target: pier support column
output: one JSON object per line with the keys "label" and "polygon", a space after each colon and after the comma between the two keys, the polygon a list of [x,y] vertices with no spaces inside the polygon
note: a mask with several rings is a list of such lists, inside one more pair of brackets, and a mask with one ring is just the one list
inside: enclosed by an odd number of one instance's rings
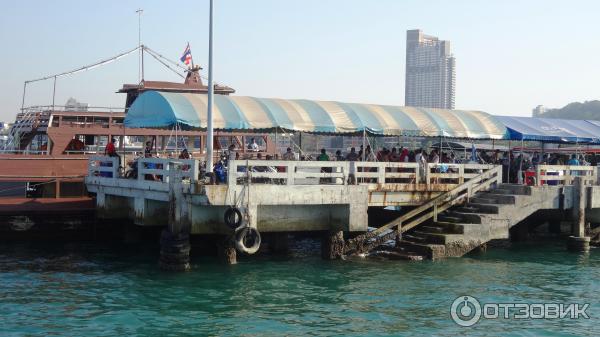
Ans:
{"label": "pier support column", "polygon": [[573,185],[573,209],[572,218],[573,216],[572,235],[568,239],[568,249],[574,251],[589,251],[590,247],[590,237],[585,237],[585,218],[586,196],[585,192],[586,188],[583,181],[582,177],[575,177]]}
{"label": "pier support column", "polygon": [[232,237],[226,237],[222,242],[217,245],[219,259],[224,263],[230,265],[237,264],[237,254],[234,243]]}
{"label": "pier support column", "polygon": [[343,234],[343,231],[330,231],[325,234],[322,240],[321,248],[322,258],[328,260],[340,259],[343,257],[345,245]]}
{"label": "pier support column", "polygon": [[190,207],[183,193],[183,187],[178,170],[171,168],[174,173],[170,178],[169,189],[169,216],[167,229],[163,230],[161,234],[161,253],[159,261],[160,268],[164,270],[175,271],[186,271],[190,269],[190,239],[191,225],[189,213]]}

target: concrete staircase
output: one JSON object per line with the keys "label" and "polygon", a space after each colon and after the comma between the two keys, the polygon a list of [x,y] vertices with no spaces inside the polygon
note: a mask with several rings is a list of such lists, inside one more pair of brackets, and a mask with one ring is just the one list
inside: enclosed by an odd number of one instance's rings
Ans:
{"label": "concrete staircase", "polygon": [[459,257],[481,246],[490,240],[508,238],[510,228],[526,218],[542,207],[549,206],[543,204],[544,196],[531,193],[535,191],[528,186],[508,184],[501,184],[496,188],[489,191],[483,191],[476,194],[465,204],[452,207],[441,213],[435,218],[403,234],[402,239],[398,244],[395,250],[399,254],[410,256],[420,255],[424,258],[435,259],[446,257]]}

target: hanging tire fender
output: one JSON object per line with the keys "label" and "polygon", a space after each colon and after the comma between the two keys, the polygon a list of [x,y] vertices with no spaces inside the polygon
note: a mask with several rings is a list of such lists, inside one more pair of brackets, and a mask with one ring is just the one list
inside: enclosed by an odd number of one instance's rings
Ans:
{"label": "hanging tire fender", "polygon": [[224,221],[226,225],[230,228],[234,230],[238,229],[241,226],[243,219],[241,211],[238,208],[234,207],[230,207],[225,211],[224,216]]}
{"label": "hanging tire fender", "polygon": [[[251,255],[255,253],[259,250],[261,243],[261,236],[256,228],[249,227],[245,227],[237,230],[234,236],[234,240],[236,249],[241,253]],[[254,238],[249,246],[247,241],[250,237]]]}

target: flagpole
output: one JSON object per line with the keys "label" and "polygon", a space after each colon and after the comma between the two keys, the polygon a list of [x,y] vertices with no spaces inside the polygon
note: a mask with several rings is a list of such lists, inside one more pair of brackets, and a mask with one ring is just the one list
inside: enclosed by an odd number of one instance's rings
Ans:
{"label": "flagpole", "polygon": [[212,173],[213,169],[213,97],[214,93],[213,80],[213,0],[210,0],[209,19],[209,49],[208,72],[208,91],[207,132],[206,173]]}

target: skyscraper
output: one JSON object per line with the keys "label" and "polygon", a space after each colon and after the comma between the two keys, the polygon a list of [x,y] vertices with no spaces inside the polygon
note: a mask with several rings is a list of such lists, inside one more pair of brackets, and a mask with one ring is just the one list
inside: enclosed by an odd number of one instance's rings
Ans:
{"label": "skyscraper", "polygon": [[405,106],[436,108],[454,109],[455,101],[455,59],[450,51],[450,41],[440,41],[437,37],[425,35],[421,30],[407,30],[405,100]]}

